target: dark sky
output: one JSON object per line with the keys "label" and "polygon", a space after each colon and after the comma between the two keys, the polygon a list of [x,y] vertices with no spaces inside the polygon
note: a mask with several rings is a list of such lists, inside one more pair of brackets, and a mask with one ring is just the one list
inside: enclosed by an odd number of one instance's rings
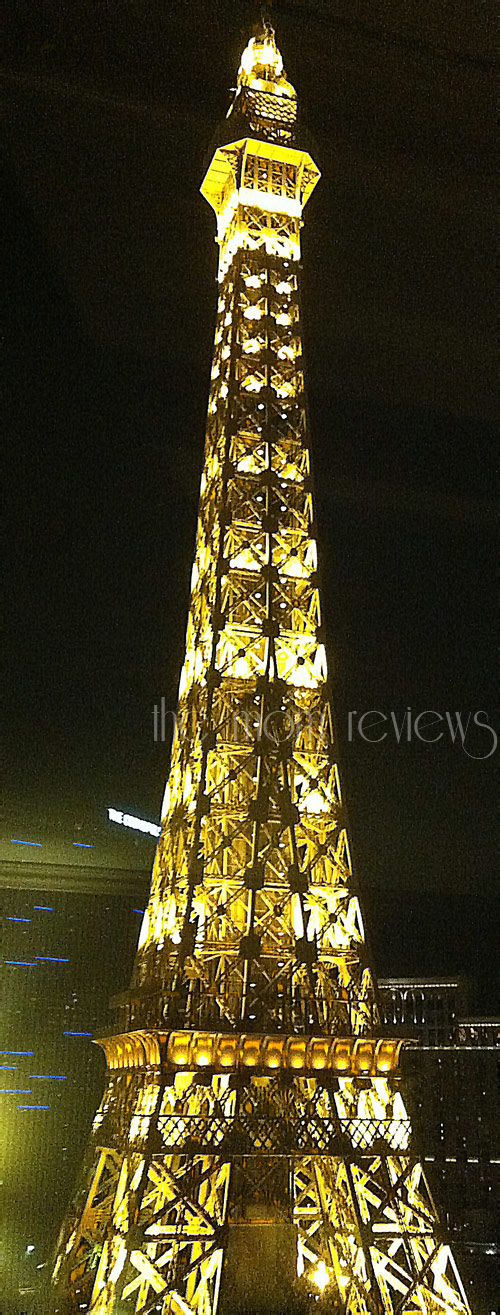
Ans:
{"label": "dark sky", "polygon": [[[498,731],[495,506],[498,470],[494,363],[493,105],[488,6],[412,1],[276,4],[273,17],[289,76],[296,86],[323,176],[305,217],[303,303],[325,610],[344,780],[356,859],[380,971],[466,971],[479,978],[479,1008],[498,1010],[492,970],[499,907],[496,824],[499,752],[481,761],[447,738],[437,745],[348,742],[348,712],[369,710],[486,712]],[[4,191],[7,220],[7,430],[11,492],[8,664],[11,686],[7,733],[7,795],[11,813],[28,823],[100,819],[108,802],[156,818],[167,765],[166,747],[153,743],[152,705],[162,696],[174,708],[186,619],[214,323],[216,255],[213,216],[198,192],[215,128],[226,112],[241,50],[259,8],[251,3],[161,3],[157,0],[24,4],[11,4],[6,61],[0,73],[6,95]],[[490,752],[492,737],[478,731],[466,743],[476,756]]]}

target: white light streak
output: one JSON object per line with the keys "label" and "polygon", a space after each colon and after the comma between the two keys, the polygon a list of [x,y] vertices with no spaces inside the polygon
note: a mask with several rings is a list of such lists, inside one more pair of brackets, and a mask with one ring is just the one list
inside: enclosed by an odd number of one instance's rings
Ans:
{"label": "white light streak", "polygon": [[155,837],[159,837],[161,833],[161,827],[157,824],[145,820],[123,812],[114,808],[108,807],[108,819],[127,828],[137,830]]}

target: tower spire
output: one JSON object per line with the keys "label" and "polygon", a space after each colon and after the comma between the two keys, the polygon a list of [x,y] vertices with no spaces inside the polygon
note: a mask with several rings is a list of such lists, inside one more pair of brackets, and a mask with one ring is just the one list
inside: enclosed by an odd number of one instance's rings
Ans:
{"label": "tower spire", "polygon": [[217,317],[186,646],[161,831],[130,991],[118,1001],[119,1021],[113,1034],[101,1039],[110,1070],[74,1207],[60,1239],[55,1277],[67,1309],[76,1311],[83,1294],[92,1315],[159,1310],[165,1315],[276,1315],[280,1309],[313,1312],[319,1292],[328,1289],[331,1309],[354,1315],[415,1315],[420,1312],[466,1315],[468,1307],[450,1251],[438,1237],[435,1210],[420,1166],[410,1151],[411,1127],[399,1085],[400,1041],[382,1037],[343,814],[323,629],[304,384],[299,285],[300,230],[305,206],[319,178],[318,167],[296,136],[296,99],[270,26],[249,41],[241,57],[236,102],[200,189],[216,213],[219,250]]}

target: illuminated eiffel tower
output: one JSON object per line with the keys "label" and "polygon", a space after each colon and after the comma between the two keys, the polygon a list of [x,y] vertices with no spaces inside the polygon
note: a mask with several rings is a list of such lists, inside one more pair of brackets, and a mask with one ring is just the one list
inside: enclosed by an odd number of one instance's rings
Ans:
{"label": "illuminated eiffel tower", "polygon": [[412,1143],[398,1069],[402,1042],[379,1035],[376,996],[352,871],[335,756],[320,603],[304,390],[299,291],[302,210],[320,175],[296,131],[296,94],[285,75],[272,30],[266,24],[243,52],[234,103],[201,189],[216,213],[220,253],[217,319],[186,649],[162,826],[130,992],[122,999],[120,1028],[102,1040],[109,1073],[74,1202],[58,1243],[55,1310],[180,1315],[248,1315],[319,1311],[366,1315],[464,1315],[470,1309]]}

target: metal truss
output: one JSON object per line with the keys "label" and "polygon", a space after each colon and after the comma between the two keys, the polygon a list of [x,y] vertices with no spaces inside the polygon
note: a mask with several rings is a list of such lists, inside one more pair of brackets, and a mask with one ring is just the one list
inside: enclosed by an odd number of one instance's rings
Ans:
{"label": "metal truss", "polygon": [[[225,1258],[231,1254],[233,1228],[292,1224],[297,1276],[288,1297],[311,1309],[319,1290],[328,1288],[329,1308],[357,1312],[453,1312],[462,1315],[469,1309],[449,1248],[441,1237],[435,1209],[420,1163],[410,1153],[411,1127],[396,1079],[297,1075],[291,1069],[272,1076],[234,1071],[221,1075],[146,1065],[128,1070],[114,1069],[95,1122],[89,1162],[85,1170],[86,1195],[77,1212],[78,1223],[69,1220],[59,1248],[58,1274],[82,1305],[101,1315],[113,1310],[180,1312],[184,1315],[216,1315]],[[234,1309],[222,1282],[223,1311]]]}
{"label": "metal truss", "polygon": [[274,1296],[266,1301],[264,1256],[272,1238],[287,1268],[287,1311],[344,1311],[348,1315],[465,1315],[469,1308],[420,1165],[411,1151],[411,1128],[396,1074],[400,1043],[377,1037],[378,1012],[343,815],[323,634],[306,416],[299,293],[302,210],[320,175],[312,159],[296,140],[296,94],[286,79],[272,33],[269,28],[244,51],[225,143],[217,149],[201,189],[218,216],[219,296],[191,599],[171,763],[162,812],[162,827],[130,993],[118,1000],[120,1024],[103,1042],[110,1073],[72,1212],[62,1231],[55,1270],[57,1311],[227,1315],[277,1309]]}

